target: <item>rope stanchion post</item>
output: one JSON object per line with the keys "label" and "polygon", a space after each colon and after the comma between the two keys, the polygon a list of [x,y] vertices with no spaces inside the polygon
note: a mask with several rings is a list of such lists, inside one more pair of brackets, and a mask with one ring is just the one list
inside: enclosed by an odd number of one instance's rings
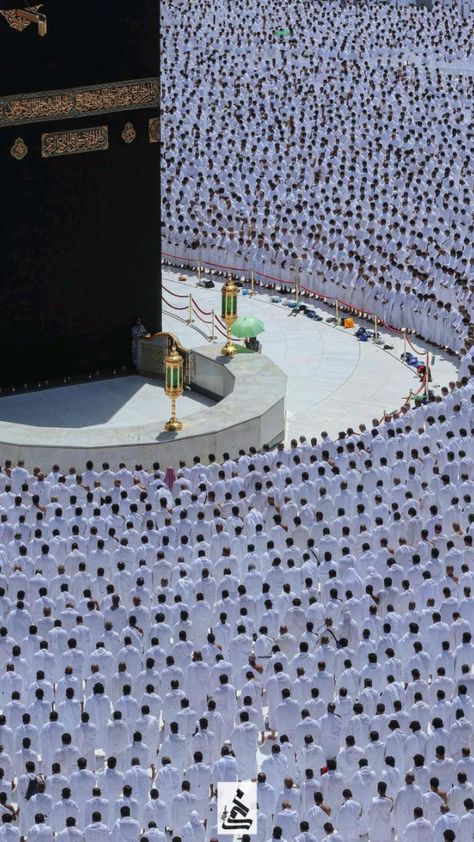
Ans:
{"label": "rope stanchion post", "polygon": [[336,318],[336,324],[338,327],[339,323],[339,303],[338,299],[335,300]]}
{"label": "rope stanchion post", "polygon": [[429,394],[429,353],[427,350],[426,354],[425,373],[425,399],[428,400]]}
{"label": "rope stanchion post", "polygon": [[215,313],[214,308],[211,312],[211,334],[210,341],[214,342],[216,340],[215,325]]}
{"label": "rope stanchion post", "polygon": [[250,291],[250,295],[252,295],[252,297],[255,293],[254,286],[254,270],[251,270],[250,279],[251,284]]}
{"label": "rope stanchion post", "polygon": [[299,306],[300,300],[300,289],[299,280],[297,277],[296,281],[295,294],[296,301]]}
{"label": "rope stanchion post", "polygon": [[198,282],[200,285],[201,280],[202,270],[201,259],[199,256],[198,261]]}
{"label": "rope stanchion post", "polygon": [[403,330],[404,348],[404,355],[406,355],[407,347],[407,341],[406,332],[406,328],[401,329]]}
{"label": "rope stanchion post", "polygon": [[377,316],[375,316],[374,323],[374,338],[376,342],[378,339],[378,320]]}
{"label": "rope stanchion post", "polygon": [[189,294],[188,299],[188,310],[189,310],[188,314],[188,318],[187,320],[188,324],[192,323],[194,321],[192,315],[192,306],[193,302],[192,298],[192,294]]}

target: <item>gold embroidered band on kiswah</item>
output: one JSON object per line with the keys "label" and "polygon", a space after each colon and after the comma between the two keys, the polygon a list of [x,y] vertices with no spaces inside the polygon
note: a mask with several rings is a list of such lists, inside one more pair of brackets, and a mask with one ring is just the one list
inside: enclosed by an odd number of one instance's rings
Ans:
{"label": "gold embroidered band on kiswah", "polygon": [[68,155],[87,152],[107,150],[109,148],[108,129],[105,125],[96,127],[43,134],[41,138],[41,153],[43,158],[54,157],[62,155]]}
{"label": "gold embroidered band on kiswah", "polygon": [[155,78],[144,79],[110,84],[28,94],[0,97],[0,127],[12,126],[43,121],[50,121],[91,116],[121,111],[155,107],[159,106],[159,81]]}

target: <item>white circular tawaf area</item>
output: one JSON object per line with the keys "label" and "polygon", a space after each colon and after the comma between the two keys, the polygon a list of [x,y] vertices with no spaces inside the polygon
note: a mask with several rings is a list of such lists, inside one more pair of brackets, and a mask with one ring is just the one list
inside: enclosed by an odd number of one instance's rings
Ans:
{"label": "white circular tawaf area", "polygon": [[[178,400],[177,413],[185,427],[179,434],[162,431],[171,410],[160,381],[134,376],[116,378],[0,398],[0,457],[7,459],[25,458],[28,467],[54,463],[75,465],[81,471],[89,459],[150,465],[155,461],[176,466],[181,459],[190,464],[195,454],[205,459],[210,452],[220,459],[225,451],[232,453],[303,435],[309,438],[326,430],[333,438],[342,430],[381,418],[384,412],[398,411],[410,391],[418,390],[421,382],[413,369],[399,361],[404,346],[401,335],[382,331],[381,336],[393,348],[386,349],[371,342],[359,342],[353,332],[326,322],[335,312],[319,302],[307,301],[325,320],[316,322],[301,314],[293,317],[289,308],[271,301],[271,294],[261,291],[254,296],[238,295],[238,308],[241,315],[253,315],[264,321],[265,331],[260,337],[264,354],[240,354],[232,359],[219,356],[225,337],[194,350],[193,381],[205,394],[188,391]],[[212,290],[195,286],[197,279],[191,272],[185,285],[177,280],[177,271],[165,270],[163,283],[171,292],[190,292],[204,311],[220,310],[220,282]],[[210,330],[196,318],[190,325],[165,305],[164,329],[176,334],[186,348],[204,340],[195,330]],[[435,361],[432,370],[434,391],[457,378],[456,359],[434,349]],[[430,346],[412,337],[413,344],[424,352]],[[167,302],[174,297],[165,291]]]}
{"label": "white circular tawaf area", "polygon": [[[260,290],[253,296],[239,294],[238,299],[239,314],[260,318],[265,326],[265,332],[259,336],[264,353],[287,375],[288,383],[286,397],[286,441],[303,434],[310,438],[325,429],[332,437],[351,426],[355,428],[361,423],[370,424],[373,418],[381,419],[384,411],[393,412],[401,407],[410,391],[419,389],[420,381],[414,369],[403,364],[400,359],[404,346],[402,335],[382,329],[380,335],[386,344],[393,346],[391,351],[370,342],[360,342],[354,335],[354,331],[336,328],[325,320],[334,316],[335,310],[312,299],[304,299],[325,321],[316,322],[301,314],[292,317],[290,310],[281,303],[272,303],[272,292]],[[210,290],[196,286],[197,276],[190,270],[185,270],[189,280],[185,284],[177,280],[181,270],[163,267],[163,287],[178,294],[191,293],[204,311],[219,310],[222,278],[213,276],[216,286]],[[434,348],[424,341],[411,336],[413,346],[424,352],[430,349],[430,362],[433,355],[432,382],[435,392],[457,378],[458,358]],[[205,327],[195,315],[195,321],[191,326],[176,320],[179,311],[173,312],[164,302],[164,329],[177,333],[186,347],[196,342],[196,327]],[[165,301],[180,304],[181,300],[164,291]],[[373,325],[354,316],[355,323],[373,330]]]}

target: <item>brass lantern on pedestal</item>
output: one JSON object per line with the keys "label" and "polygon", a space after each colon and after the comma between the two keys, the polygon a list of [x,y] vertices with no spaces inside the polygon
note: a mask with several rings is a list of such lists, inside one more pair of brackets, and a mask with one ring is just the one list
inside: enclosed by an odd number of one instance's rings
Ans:
{"label": "brass lantern on pedestal", "polygon": [[171,350],[165,358],[165,391],[171,402],[171,416],[169,420],[165,425],[165,430],[174,432],[179,431],[183,428],[183,423],[176,418],[176,400],[183,394],[183,358],[178,352],[174,344]]}
{"label": "brass lantern on pedestal", "polygon": [[228,279],[222,289],[222,318],[227,327],[227,341],[222,350],[223,355],[232,356],[238,352],[232,341],[231,334],[231,328],[237,318],[237,301],[238,289],[232,279],[231,275],[228,275]]}

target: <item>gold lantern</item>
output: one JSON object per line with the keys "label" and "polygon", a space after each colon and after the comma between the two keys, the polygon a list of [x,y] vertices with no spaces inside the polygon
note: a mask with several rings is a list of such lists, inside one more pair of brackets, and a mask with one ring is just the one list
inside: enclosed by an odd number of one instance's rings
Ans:
{"label": "gold lantern", "polygon": [[232,341],[231,334],[231,328],[237,318],[237,301],[238,289],[232,279],[231,275],[228,275],[227,281],[222,288],[222,318],[227,327],[227,341],[222,350],[223,355],[232,356],[238,352]]}
{"label": "gold lantern", "polygon": [[182,430],[183,423],[176,418],[176,400],[183,394],[183,358],[178,352],[174,343],[171,350],[165,358],[165,391],[171,402],[172,411],[170,419],[165,425],[165,430],[174,432]]}

